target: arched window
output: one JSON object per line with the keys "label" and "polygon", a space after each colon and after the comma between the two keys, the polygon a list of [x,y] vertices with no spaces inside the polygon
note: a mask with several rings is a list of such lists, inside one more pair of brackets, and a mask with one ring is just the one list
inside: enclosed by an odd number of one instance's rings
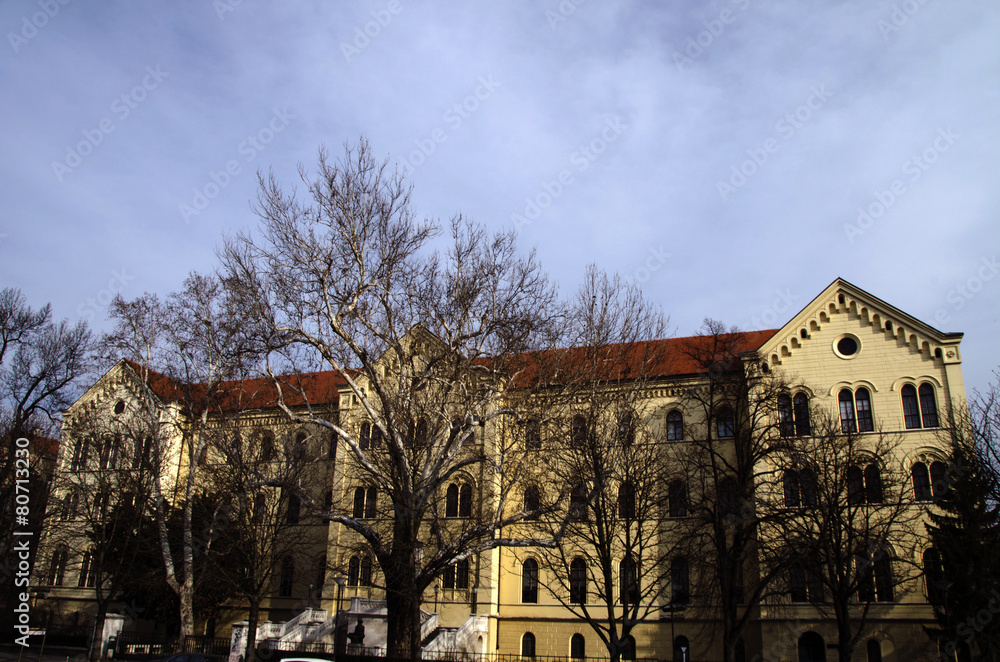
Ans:
{"label": "arched window", "polygon": [[361,559],[360,565],[359,584],[362,586],[373,586],[372,577],[372,572],[373,568],[372,559],[366,556]]}
{"label": "arched window", "polygon": [[882,662],[881,644],[875,639],[869,639],[866,645],[867,662]]}
{"label": "arched window", "polygon": [[252,518],[253,522],[259,524],[263,522],[266,508],[266,498],[264,494],[257,494],[254,498]]}
{"label": "arched window", "polygon": [[581,483],[575,486],[572,491],[570,496],[569,511],[569,517],[574,520],[585,521],[588,519],[588,502],[587,487]]}
{"label": "arched window", "polygon": [[838,395],[842,431],[847,434],[857,432],[857,425],[853,394],[849,389],[842,389]]}
{"label": "arched window", "polygon": [[673,559],[671,563],[671,604],[684,605],[688,603],[690,599],[689,568],[688,562],[685,557],[681,556]]}
{"label": "arched window", "polygon": [[780,394],[777,401],[778,409],[779,433],[781,437],[790,437],[794,435],[795,431],[792,400],[790,395],[786,394]]}
{"label": "arched window", "polygon": [[269,462],[274,458],[275,450],[275,438],[273,432],[266,430],[261,434],[261,444],[260,457],[263,462]]}
{"label": "arched window", "polygon": [[666,418],[666,436],[668,441],[678,441],[683,440],[683,417],[680,411],[674,410],[669,412]]}
{"label": "arched window", "polygon": [[627,635],[621,642],[621,660],[631,661],[636,660],[636,643],[634,638],[632,635]]}
{"label": "arched window", "polygon": [[688,638],[682,635],[678,635],[673,642],[673,656],[672,658],[674,662],[687,662],[690,658],[690,644]]}
{"label": "arched window", "polygon": [[799,481],[801,490],[802,504],[808,507],[813,507],[817,505],[817,482],[815,474],[810,468],[804,468],[799,471]]}
{"label": "arched window", "polygon": [[535,656],[535,637],[531,632],[527,632],[522,636],[521,649],[521,657],[534,658]]}
{"label": "arched window", "polygon": [[370,448],[375,449],[379,447],[382,439],[382,432],[381,428],[377,425],[372,425],[371,435]]}
{"label": "arched window", "polygon": [[716,416],[716,430],[718,438],[732,438],[735,434],[735,428],[733,412],[729,407],[725,406],[720,408]]}
{"label": "arched window", "polygon": [[84,555],[82,560],[78,577],[78,587],[94,587],[96,584],[96,563],[94,563],[94,555],[92,551],[88,551]]}
{"label": "arched window", "polygon": [[541,431],[539,421],[536,419],[529,419],[526,423],[524,428],[525,440],[525,445],[526,449],[533,450],[541,448]]}
{"label": "arched window", "polygon": [[361,424],[358,444],[362,450],[366,450],[370,448],[371,434],[371,426],[369,422],[364,422]]}
{"label": "arched window", "polygon": [[534,559],[530,558],[525,560],[522,566],[522,603],[538,603],[538,564]]}
{"label": "arched window", "polygon": [[923,569],[925,577],[926,591],[928,599],[931,603],[938,604],[943,604],[945,596],[943,590],[945,583],[945,578],[943,566],[939,552],[933,548],[929,548],[923,552]]}
{"label": "arched window", "polygon": [[571,425],[571,436],[570,440],[572,445],[579,448],[585,446],[587,439],[587,423],[585,418],[581,415],[575,415],[572,420]]}
{"label": "arched window", "polygon": [[367,488],[363,487],[357,487],[354,492],[353,507],[352,515],[356,518],[374,518],[377,514],[377,492],[376,487],[372,486]]}
{"label": "arched window", "polygon": [[789,568],[789,594],[792,602],[807,602],[818,603],[823,601],[823,584],[819,569],[815,564],[805,563],[796,563]]}
{"label": "arched window", "polygon": [[577,558],[572,561],[570,568],[570,602],[573,604],[586,604],[587,596],[587,567],[585,559]]}
{"label": "arched window", "polygon": [[626,412],[619,417],[617,431],[618,443],[624,446],[631,446],[635,438],[635,421],[632,413]]}
{"label": "arched window", "polygon": [[800,637],[798,643],[798,662],[826,662],[826,645],[824,639],[818,634],[814,632],[807,632]]}
{"label": "arched window", "polygon": [[357,556],[352,556],[349,560],[348,566],[347,581],[348,586],[356,587],[359,586],[360,574],[360,558]]}
{"label": "arched window", "polygon": [[876,554],[873,564],[874,577],[875,581],[876,599],[879,602],[890,602],[894,601],[894,580],[892,570],[892,565],[890,553],[886,549]]}
{"label": "arched window", "polygon": [[353,507],[352,514],[354,518],[363,518],[365,510],[365,487],[357,487],[354,492]]}
{"label": "arched window", "polygon": [[537,486],[530,485],[525,488],[524,499],[524,509],[526,513],[529,513],[526,518],[530,520],[537,520],[539,516],[538,512],[540,508],[540,495]]}
{"label": "arched window", "polygon": [[800,485],[798,472],[794,470],[786,470],[783,477],[784,497],[784,506],[787,508],[796,508],[800,506]]}
{"label": "arched window", "polygon": [[68,547],[65,545],[59,545],[54,552],[50,560],[49,573],[49,584],[53,586],[60,586],[63,584],[68,558]]}
{"label": "arched window", "polygon": [[428,437],[428,424],[426,419],[420,418],[417,422],[415,432],[414,441],[414,445],[419,446],[423,446],[427,443]]}
{"label": "arched window", "polygon": [[452,484],[448,486],[446,494],[446,517],[458,517],[458,512],[459,490],[457,484]]}
{"label": "arched window", "polygon": [[801,436],[809,436],[811,433],[808,396],[804,393],[800,392],[794,396],[794,408],[795,430],[796,435]]}
{"label": "arched window", "polygon": [[873,462],[867,465],[864,471],[865,493],[867,503],[872,504],[878,504],[883,502],[883,492],[880,471],[878,465]]}
{"label": "arched window", "polygon": [[302,499],[297,495],[294,494],[289,496],[287,512],[287,522],[290,524],[296,524],[298,523],[301,511]]}
{"label": "arched window", "polygon": [[635,560],[630,556],[626,556],[620,563],[619,569],[620,581],[620,598],[623,605],[637,605],[640,600],[640,590],[638,574],[638,569]]}
{"label": "arched window", "polygon": [[738,509],[738,493],[736,481],[731,477],[726,477],[721,480],[719,484],[719,505],[721,512],[725,515],[736,514]]}
{"label": "arched window", "polygon": [[570,648],[570,655],[572,659],[578,660],[582,660],[586,658],[585,637],[581,634],[577,633],[572,636]]}
{"label": "arched window", "polygon": [[946,495],[949,489],[949,482],[947,478],[947,467],[944,462],[936,461],[930,465],[930,473],[932,493],[935,498],[942,497]]}
{"label": "arched window", "polygon": [[290,597],[292,594],[294,575],[294,559],[290,556],[285,556],[282,562],[282,566],[280,578],[279,592],[279,596],[284,597]]}
{"label": "arched window", "polygon": [[680,480],[676,480],[670,483],[668,492],[669,502],[669,511],[670,517],[687,517],[687,492],[685,483]]}
{"label": "arched window", "polygon": [[904,417],[904,422],[906,429],[915,429],[921,427],[921,421],[916,389],[912,384],[902,386],[901,395]]}
{"label": "arched window", "polygon": [[853,505],[863,504],[865,499],[864,478],[864,474],[860,467],[853,465],[848,468],[847,473],[848,504]]}
{"label": "arched window", "polygon": [[464,518],[472,517],[472,486],[468,484],[463,484],[459,491],[459,511],[458,516]]}
{"label": "arched window", "polygon": [[925,382],[920,385],[919,390],[919,394],[923,428],[929,428],[937,427],[939,426],[934,389],[930,384]]}
{"label": "arched window", "polygon": [[859,602],[892,602],[894,598],[894,582],[892,573],[891,554],[890,550],[879,550],[873,555],[861,554],[856,557],[858,596]]}
{"label": "arched window", "polygon": [[866,388],[858,388],[855,393],[855,401],[857,409],[858,425],[858,431],[863,432],[869,432],[874,431],[873,417],[869,392]]}
{"label": "arched window", "polygon": [[929,501],[932,495],[930,479],[927,466],[922,462],[916,462],[911,469],[911,475],[915,500],[920,501]]}
{"label": "arched window", "polygon": [[636,496],[634,484],[630,481],[626,481],[620,485],[618,497],[618,517],[624,519],[631,519],[635,517]]}

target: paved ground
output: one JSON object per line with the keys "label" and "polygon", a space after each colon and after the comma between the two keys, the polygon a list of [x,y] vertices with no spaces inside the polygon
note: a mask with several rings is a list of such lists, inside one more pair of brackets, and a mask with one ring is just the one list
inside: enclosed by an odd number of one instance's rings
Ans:
{"label": "paved ground", "polygon": [[[79,657],[86,655],[86,650],[81,648],[70,648],[46,646],[44,650],[37,644],[33,644],[26,648],[11,644],[0,644],[0,661],[5,662],[17,661],[20,655],[21,662],[72,662]],[[42,656],[39,661],[39,652]]]}

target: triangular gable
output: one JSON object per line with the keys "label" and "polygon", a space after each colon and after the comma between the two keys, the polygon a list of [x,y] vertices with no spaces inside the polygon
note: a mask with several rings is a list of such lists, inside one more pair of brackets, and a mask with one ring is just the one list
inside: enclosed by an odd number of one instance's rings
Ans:
{"label": "triangular gable", "polygon": [[779,365],[810,339],[813,332],[820,330],[835,315],[852,312],[871,326],[877,328],[887,335],[903,342],[929,357],[941,358],[945,363],[961,363],[961,357],[958,346],[964,334],[942,332],[841,278],[837,278],[759,348],[759,355],[773,365]]}

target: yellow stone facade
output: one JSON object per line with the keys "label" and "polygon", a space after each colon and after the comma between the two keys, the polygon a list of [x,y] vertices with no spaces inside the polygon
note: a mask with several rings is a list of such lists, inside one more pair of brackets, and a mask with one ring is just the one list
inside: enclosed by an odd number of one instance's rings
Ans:
{"label": "yellow stone facade", "polygon": [[[942,427],[946,427],[948,406],[965,402],[965,392],[961,370],[961,334],[942,333],[842,279],[837,279],[757,348],[757,359],[809,397],[812,406],[836,415],[841,390],[868,389],[876,429],[903,437],[900,448],[908,463],[943,458],[941,429],[906,428],[901,393],[903,387],[930,385]],[[588,625],[571,614],[542,589],[536,605],[521,603],[521,566],[531,551],[499,548],[471,559],[469,588],[441,588],[437,593],[425,592],[423,609],[438,612],[441,624],[458,628],[474,613],[487,617],[488,635],[476,646],[481,653],[520,654],[525,633],[534,635],[536,656],[570,656],[573,635],[583,635],[587,656],[600,657],[605,654],[601,641]],[[817,632],[827,644],[837,641],[835,624],[810,607],[766,599],[744,636],[748,659],[798,660],[797,641],[804,632]],[[934,621],[920,576],[891,605],[873,606],[871,638],[878,640],[883,660],[902,662],[934,649],[923,627]],[[692,609],[686,617],[675,621],[652,619],[635,632],[637,657],[671,659],[671,636],[685,636],[691,643],[689,660],[722,660],[721,629],[709,612]],[[359,482],[354,476],[351,457],[342,444],[320,484],[311,489],[316,502],[321,503],[328,488],[347,510]],[[654,436],[664,436],[666,414],[681,403],[674,389],[699,383],[697,375],[662,380],[644,401]],[[339,525],[328,525],[326,557],[331,568],[347,569],[357,536]],[[311,578],[298,573],[292,598],[271,598],[271,620],[284,620],[303,607]],[[111,372],[74,407],[91,406],[117,398],[127,380]],[[339,416],[343,425],[360,427],[364,420],[347,386],[340,387]],[[313,603],[332,613],[336,610],[336,587],[329,579]],[[380,598],[379,588],[348,585],[343,592],[344,606],[351,597]],[[278,434],[294,434],[298,427],[280,421],[274,410],[266,415]],[[85,588],[50,591],[50,597],[85,600]],[[329,435],[317,429],[308,431],[319,455],[329,443]],[[67,449],[71,444],[63,443],[62,467],[68,467]],[[465,477],[472,485],[481,485],[482,475]],[[854,659],[867,659],[863,641]],[[697,427],[694,411],[685,411],[685,418]],[[245,618],[237,604],[231,620]],[[229,632],[221,622],[216,631],[223,637]],[[538,581],[543,587],[549,583],[543,572]],[[487,429],[484,438],[487,445],[494,431]],[[76,579],[67,575],[66,583],[75,586]],[[185,460],[177,458],[178,472]],[[379,584],[377,567],[373,583]]]}

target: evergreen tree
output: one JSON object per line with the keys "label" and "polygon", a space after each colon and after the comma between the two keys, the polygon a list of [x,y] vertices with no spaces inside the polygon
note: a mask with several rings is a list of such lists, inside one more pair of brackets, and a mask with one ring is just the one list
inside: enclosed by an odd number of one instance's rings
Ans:
{"label": "evergreen tree", "polygon": [[924,554],[924,569],[929,602],[933,604],[939,627],[930,631],[945,642],[943,648],[951,660],[957,650],[960,659],[968,654],[965,650],[978,650],[982,660],[1000,661],[1000,564],[996,559],[1000,546],[1000,506],[993,497],[997,492],[996,479],[989,467],[980,444],[974,442],[982,436],[973,427],[977,422],[973,417],[953,430],[951,444],[951,467],[945,480],[934,485],[936,506],[930,514],[931,523],[927,525],[931,546]]}

